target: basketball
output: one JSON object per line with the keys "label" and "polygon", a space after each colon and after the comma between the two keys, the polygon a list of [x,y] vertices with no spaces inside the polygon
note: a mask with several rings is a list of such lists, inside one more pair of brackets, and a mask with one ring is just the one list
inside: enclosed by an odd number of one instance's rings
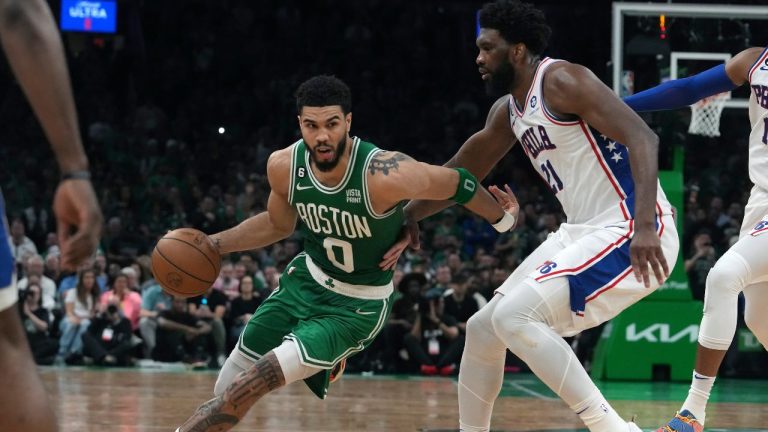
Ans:
{"label": "basketball", "polygon": [[204,294],[217,278],[221,267],[221,257],[213,243],[206,234],[198,230],[190,228],[181,228],[169,232],[159,240],[152,253],[152,270],[155,278],[164,290],[170,294],[181,297],[192,297]]}

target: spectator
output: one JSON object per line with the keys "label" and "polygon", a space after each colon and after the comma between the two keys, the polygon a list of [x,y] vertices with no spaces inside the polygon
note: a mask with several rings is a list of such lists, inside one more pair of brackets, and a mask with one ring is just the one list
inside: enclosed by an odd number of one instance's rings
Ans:
{"label": "spectator", "polygon": [[264,268],[264,272],[265,287],[263,292],[261,293],[263,298],[267,297],[278,287],[280,274],[275,266],[268,266]]}
{"label": "spectator", "polygon": [[152,356],[155,360],[163,362],[176,362],[181,361],[194,364],[205,363],[205,346],[208,341],[208,336],[211,331],[211,326],[203,320],[197,318],[187,311],[187,300],[176,296],[172,301],[171,309],[161,312],[158,318],[157,344]]}
{"label": "spectator", "polygon": [[88,329],[83,335],[84,355],[92,358],[97,365],[110,366],[127,366],[131,364],[132,335],[131,324],[126,318],[122,316],[117,306],[113,304],[109,304],[104,312],[94,319]]}
{"label": "spectator", "polygon": [[101,294],[103,293],[109,288],[108,286],[109,276],[106,271],[107,267],[107,263],[106,256],[98,252],[93,261],[93,266],[96,276],[97,282],[99,286]]}
{"label": "spectator", "polygon": [[141,294],[142,300],[140,312],[140,318],[139,327],[144,346],[144,352],[145,358],[151,358],[152,352],[156,345],[156,335],[158,324],[158,318],[163,311],[170,310],[172,301],[172,297],[166,293],[158,283],[145,289]]}
{"label": "spectator", "polygon": [[219,291],[225,295],[228,301],[231,301],[239,295],[239,279],[234,277],[234,267],[230,261],[223,261],[219,275],[213,284],[213,288]]}
{"label": "spectator", "polygon": [[40,255],[35,254],[28,257],[25,263],[25,277],[18,282],[18,289],[21,291],[27,289],[30,275],[38,278],[40,286],[42,289],[42,308],[49,312],[50,316],[53,317],[53,310],[57,307],[56,294],[57,290],[56,283],[48,277],[44,275],[44,261]]}
{"label": "spectator", "polygon": [[439,289],[444,292],[448,289],[451,282],[452,277],[451,268],[447,265],[438,266],[435,272],[435,278],[434,282],[433,287]]}
{"label": "spectator", "polygon": [[141,298],[138,293],[129,289],[128,283],[129,279],[126,274],[120,273],[114,279],[112,285],[112,289],[107,291],[101,295],[100,303],[102,311],[106,310],[107,306],[111,304],[115,305],[118,309],[131,323],[132,330],[137,330],[139,326],[141,303]]}
{"label": "spectator", "polygon": [[82,337],[90,324],[91,320],[95,315],[95,311],[99,294],[93,269],[84,269],[77,274],[77,284],[75,289],[71,289],[66,292],[65,303],[66,317],[61,321],[60,330],[59,350],[56,360],[57,365],[67,361],[76,361],[78,356],[82,354]]}
{"label": "spectator", "polygon": [[148,288],[157,284],[152,271],[151,257],[147,255],[142,255],[137,258],[136,262],[140,268],[140,272],[141,276],[140,281],[139,292],[142,293]]}
{"label": "spectator", "polygon": [[62,277],[60,263],[60,254],[48,254],[45,259],[44,268],[43,274],[48,278],[53,281],[57,288]]}
{"label": "spectator", "polygon": [[[32,240],[25,235],[25,226],[22,220],[17,217],[12,220],[10,227],[11,236],[10,237],[9,242],[13,256],[17,264],[24,263],[27,257],[33,255],[37,255],[38,251],[36,246]],[[23,269],[19,269],[21,274]]]}
{"label": "spectator", "polygon": [[50,337],[49,331],[51,322],[48,312],[41,307],[41,289],[40,285],[31,283],[27,287],[21,299],[20,308],[22,321],[33,356],[37,364],[51,364],[57,352],[58,346],[57,341]]}
{"label": "spectator", "polygon": [[127,276],[127,284],[128,288],[132,291],[140,293],[139,275],[136,269],[132,266],[126,266],[119,271],[123,274]]}
{"label": "spectator", "polygon": [[457,369],[457,365],[460,360],[464,345],[464,337],[461,333],[455,318],[444,313],[444,301],[441,291],[432,289],[426,292],[419,306],[420,312],[414,325],[410,332],[406,334],[403,341],[412,361],[419,365],[421,373],[427,375],[441,374],[445,376],[453,374]]}
{"label": "spectator", "polygon": [[458,326],[463,335],[466,330],[466,323],[472,315],[478,311],[481,306],[469,290],[470,285],[472,281],[468,273],[458,273],[450,284],[450,288],[444,294],[444,313],[455,318]]}
{"label": "spectator", "polygon": [[247,323],[253,314],[263,301],[259,294],[254,292],[255,290],[252,276],[245,276],[240,282],[239,287],[240,295],[232,301],[230,311],[231,322],[230,337],[231,341],[236,341]]}
{"label": "spectator", "polygon": [[225,295],[211,286],[204,295],[196,297],[190,298],[188,302],[189,311],[195,318],[203,321],[210,325],[212,338],[214,343],[214,355],[211,361],[211,365],[223,366],[225,359],[226,331],[223,320],[226,309],[227,299]]}
{"label": "spectator", "polygon": [[689,283],[694,300],[703,300],[705,290],[706,278],[710,270],[716,264],[716,256],[714,246],[713,248],[711,238],[708,232],[701,232],[694,237],[694,252],[692,256],[684,262],[685,270],[689,277]]}

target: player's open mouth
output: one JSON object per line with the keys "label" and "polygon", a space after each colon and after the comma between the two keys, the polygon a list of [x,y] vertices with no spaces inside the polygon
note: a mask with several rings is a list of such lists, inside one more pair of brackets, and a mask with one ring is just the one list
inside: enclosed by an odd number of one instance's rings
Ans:
{"label": "player's open mouth", "polygon": [[323,159],[329,159],[333,157],[334,151],[331,147],[317,147],[316,152],[317,156]]}

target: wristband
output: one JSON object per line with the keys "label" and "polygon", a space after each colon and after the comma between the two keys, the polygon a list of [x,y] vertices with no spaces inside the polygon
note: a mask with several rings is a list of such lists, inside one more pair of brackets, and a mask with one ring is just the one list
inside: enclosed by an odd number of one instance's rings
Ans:
{"label": "wristband", "polygon": [[478,184],[476,177],[466,169],[462,168],[454,168],[459,174],[459,180],[455,194],[449,199],[463,205],[469,202],[477,192]]}
{"label": "wristband", "polygon": [[494,229],[501,233],[506,232],[512,229],[516,222],[516,217],[510,213],[505,211],[503,217],[499,221],[492,225]]}
{"label": "wristband", "polygon": [[91,180],[91,175],[90,171],[84,170],[79,170],[77,171],[72,171],[61,174],[61,181],[70,180]]}

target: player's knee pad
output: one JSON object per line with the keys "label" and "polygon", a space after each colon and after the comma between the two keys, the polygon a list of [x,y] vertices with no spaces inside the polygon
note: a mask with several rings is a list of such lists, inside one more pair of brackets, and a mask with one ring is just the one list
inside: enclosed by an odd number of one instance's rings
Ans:
{"label": "player's knee pad", "polygon": [[494,328],[499,335],[512,333],[516,327],[525,324],[535,322],[546,322],[545,316],[546,316],[548,309],[546,302],[536,290],[532,284],[537,282],[529,282],[527,279],[519,288],[512,291],[501,300],[493,311],[492,322]]}
{"label": "player's knee pad", "polygon": [[707,277],[705,298],[704,311],[699,337],[699,343],[706,348],[717,350],[727,350],[730,345],[736,330],[738,295],[744,289],[750,276],[749,267],[741,256],[733,251],[729,251],[720,258]]}
{"label": "player's knee pad", "polygon": [[284,341],[281,345],[274,349],[273,352],[276,356],[285,380],[286,385],[293,382],[307,378],[321,371],[322,369],[304,365],[301,361],[297,347],[293,341]]}
{"label": "player's knee pad", "polygon": [[464,352],[464,356],[470,356],[486,362],[490,362],[501,357],[503,359],[506,355],[506,345],[496,336],[492,321],[492,310],[484,308],[474,315],[467,321],[466,332],[466,338]]}

